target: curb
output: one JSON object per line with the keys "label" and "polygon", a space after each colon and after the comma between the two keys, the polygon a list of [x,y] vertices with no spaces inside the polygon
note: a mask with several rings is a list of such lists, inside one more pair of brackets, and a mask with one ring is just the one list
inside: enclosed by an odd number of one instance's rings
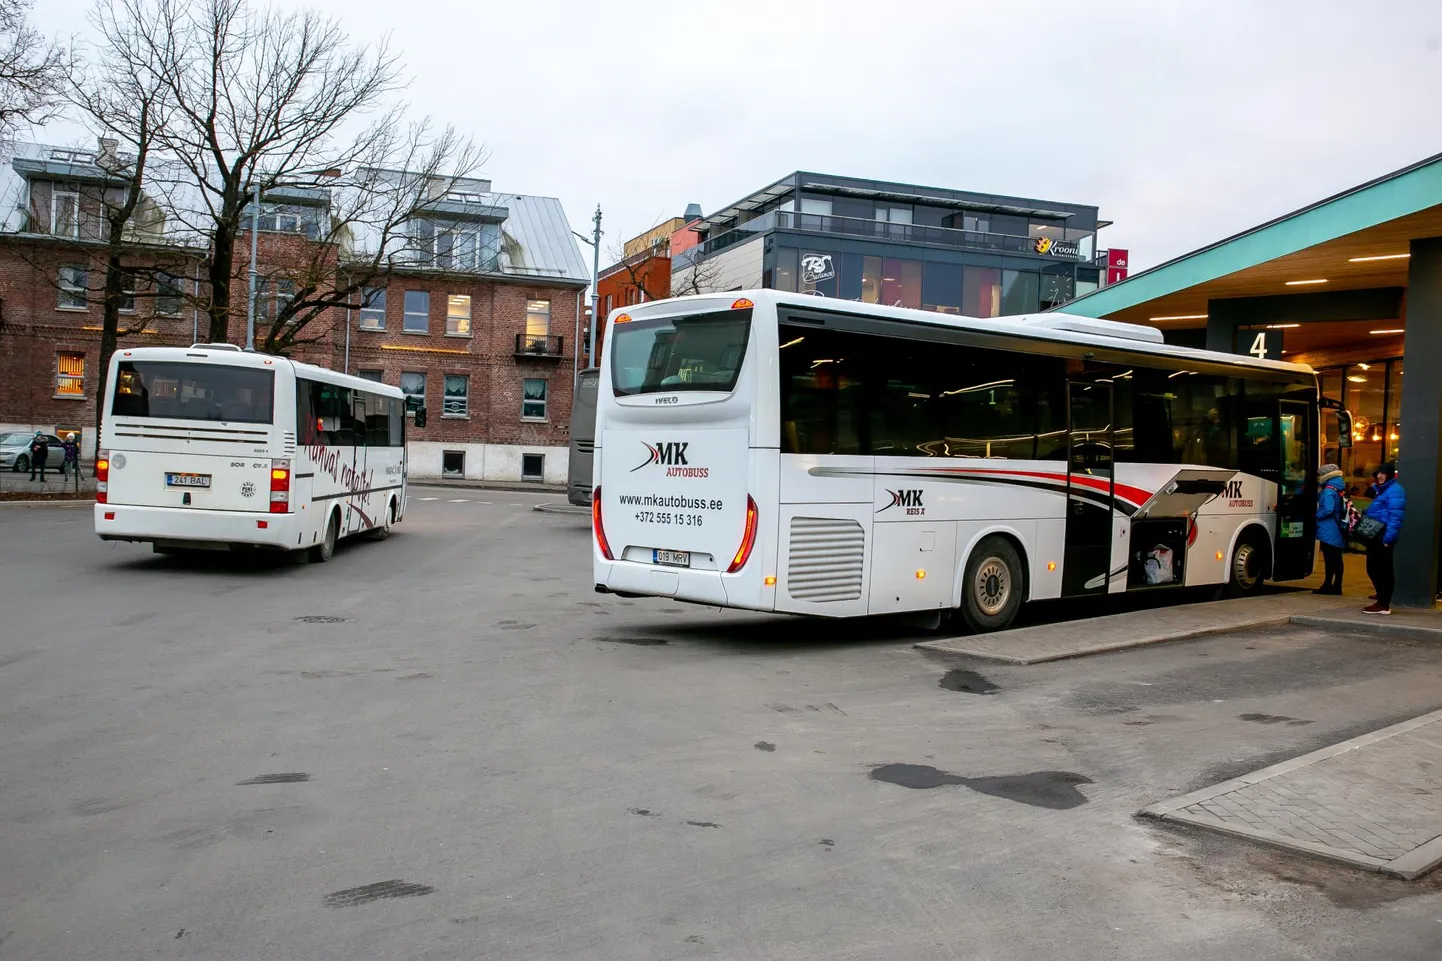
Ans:
{"label": "curb", "polygon": [[41,500],[0,500],[0,508],[10,507],[25,508],[50,507],[92,507],[95,503],[93,494],[86,499],[76,498]]}
{"label": "curb", "polygon": [[437,489],[483,490],[539,494],[566,494],[567,488],[563,486],[525,483],[499,482],[413,479],[407,478],[408,487],[413,488],[423,487]]}
{"label": "curb", "polygon": [[1442,640],[1442,617],[1435,627],[1403,623],[1398,623],[1396,617],[1388,618],[1377,617],[1366,621],[1358,621],[1321,615],[1302,614],[1291,616],[1291,623],[1296,625],[1351,632],[1368,635],[1421,640]]}
{"label": "curb", "polygon": [[532,507],[533,512],[557,514],[584,515],[589,515],[591,511],[585,508],[568,504],[539,504]]}

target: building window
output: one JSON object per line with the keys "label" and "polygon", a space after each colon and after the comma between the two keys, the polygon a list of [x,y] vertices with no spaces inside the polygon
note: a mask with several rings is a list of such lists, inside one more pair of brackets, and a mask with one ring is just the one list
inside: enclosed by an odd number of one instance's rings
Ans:
{"label": "building window", "polygon": [[183,294],[182,279],[178,276],[164,272],[158,272],[155,277],[155,289],[156,293],[155,312],[160,315],[175,315],[180,314]]}
{"label": "building window", "polygon": [[363,379],[379,383],[383,382],[383,378],[382,371],[370,369],[362,369],[357,371],[357,375]]}
{"label": "building window", "polygon": [[605,298],[605,304],[604,308],[605,312],[609,314],[613,307],[613,294],[608,293]]}
{"label": "building window", "polygon": [[528,300],[527,304],[526,327],[527,338],[544,338],[549,334],[550,300]]}
{"label": "building window", "polygon": [[58,272],[59,278],[58,307],[64,309],[87,309],[87,271],[83,266],[69,265],[60,267]]}
{"label": "building window", "polygon": [[276,282],[275,299],[275,317],[285,317],[285,323],[294,323],[297,318],[293,315],[286,315],[296,297],[296,291],[297,285],[293,280],[283,279]]}
{"label": "building window", "polygon": [[363,289],[359,325],[361,330],[371,330],[384,331],[386,326],[386,289],[382,287],[369,287]]}
{"label": "building window", "polygon": [[544,481],[544,455],[537,453],[522,453],[522,480],[539,481]]}
{"label": "building window", "polygon": [[84,399],[85,394],[84,376],[85,372],[85,357],[84,353],[63,351],[56,354],[55,397]]}
{"label": "building window", "polygon": [[315,240],[320,237],[320,219],[323,211],[321,207],[299,204],[263,203],[260,208],[259,227],[262,232],[301,233],[308,239]]}
{"label": "building window", "polygon": [[405,395],[406,412],[412,413],[417,409],[425,405],[426,375],[424,372],[403,372],[400,376],[399,386]]}
{"label": "building window", "polygon": [[545,420],[547,415],[547,381],[543,379],[536,379],[528,378],[523,380],[523,401],[521,407],[521,415],[523,420]]}
{"label": "building window", "polygon": [[450,336],[470,336],[471,330],[471,297],[467,295],[453,295],[448,296],[448,307],[446,333]]}
{"label": "building window", "polygon": [[136,276],[128,272],[121,275],[121,289],[119,297],[119,311],[125,313],[135,313]]}
{"label": "building window", "polygon": [[446,374],[444,378],[443,405],[442,416],[452,416],[461,417],[468,416],[468,401],[469,379],[468,375]]}
{"label": "building window", "polygon": [[465,472],[465,451],[445,450],[442,454],[442,476],[464,477]]}
{"label": "building window", "polygon": [[404,308],[403,331],[413,333],[428,333],[429,309],[429,293],[425,291],[404,291]]}
{"label": "building window", "polygon": [[57,190],[52,193],[51,226],[52,235],[77,238],[80,234],[80,196],[78,192]]}

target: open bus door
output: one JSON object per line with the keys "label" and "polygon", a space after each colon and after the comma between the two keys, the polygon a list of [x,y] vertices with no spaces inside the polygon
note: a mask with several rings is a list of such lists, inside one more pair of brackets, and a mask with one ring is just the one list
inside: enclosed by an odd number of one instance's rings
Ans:
{"label": "open bus door", "polygon": [[1282,581],[1307,577],[1313,572],[1316,524],[1318,426],[1314,419],[1316,407],[1308,401],[1283,399],[1278,401],[1276,425],[1280,464],[1277,478],[1276,531],[1274,542],[1273,580]]}

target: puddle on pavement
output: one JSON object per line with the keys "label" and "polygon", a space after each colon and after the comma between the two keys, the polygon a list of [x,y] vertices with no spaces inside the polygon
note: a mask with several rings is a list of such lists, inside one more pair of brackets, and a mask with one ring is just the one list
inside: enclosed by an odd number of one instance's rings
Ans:
{"label": "puddle on pavement", "polygon": [[1087,803],[1088,799],[1078,789],[1078,785],[1095,783],[1090,778],[1073,772],[1043,771],[1014,775],[967,777],[952,774],[927,765],[892,763],[874,768],[869,775],[872,779],[912,789],[924,790],[945,786],[960,786],[979,793],[1038,807],[1059,810],[1074,808]]}
{"label": "puddle on pavement", "polygon": [[668,639],[652,637],[610,636],[597,636],[592,639],[598,642],[615,643],[637,646],[654,646],[665,645],[669,643]]}
{"label": "puddle on pavement", "polygon": [[307,773],[295,772],[260,775],[237,783],[238,786],[296,783],[303,783],[311,780],[311,775]]}
{"label": "puddle on pavement", "polygon": [[1239,720],[1267,725],[1285,723],[1289,726],[1301,726],[1316,723],[1312,720],[1295,718],[1290,716],[1272,715],[1261,713],[1246,713],[1237,716]]}
{"label": "puddle on pavement", "polygon": [[947,672],[938,682],[938,687],[945,690],[956,692],[986,695],[993,694],[1001,689],[977,672],[960,669],[954,669]]}
{"label": "puddle on pavement", "polygon": [[396,880],[389,880],[335,892],[325,896],[323,903],[328,907],[345,907],[362,905],[383,899],[424,896],[433,893],[435,889],[431,886]]}

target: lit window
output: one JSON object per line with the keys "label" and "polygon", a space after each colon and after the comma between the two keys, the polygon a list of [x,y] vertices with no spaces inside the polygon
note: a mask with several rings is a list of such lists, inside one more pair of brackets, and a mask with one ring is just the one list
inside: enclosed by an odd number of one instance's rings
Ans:
{"label": "lit window", "polygon": [[469,379],[468,375],[446,374],[444,378],[443,408],[442,413],[446,416],[468,416],[468,401]]}
{"label": "lit window", "polygon": [[386,289],[373,287],[363,289],[359,325],[362,330],[385,330],[386,324]]}
{"label": "lit window", "polygon": [[404,307],[403,332],[424,333],[428,332],[429,312],[429,293],[425,291],[410,291],[404,292]]}
{"label": "lit window", "polygon": [[529,420],[545,420],[547,416],[547,381],[543,379],[529,379],[523,379],[523,400],[521,410],[522,419]]}
{"label": "lit window", "polygon": [[70,265],[59,267],[59,279],[58,307],[66,309],[87,309],[87,270],[82,266]]}
{"label": "lit window", "polygon": [[471,332],[471,297],[467,295],[453,295],[448,296],[448,308],[446,334],[454,336],[469,336]]}
{"label": "lit window", "polygon": [[410,413],[425,405],[426,376],[425,372],[403,372],[400,376],[399,386],[405,395],[406,411]]}
{"label": "lit window", "polygon": [[58,352],[56,358],[55,397],[84,398],[85,394],[84,378],[85,372],[85,354],[76,352]]}
{"label": "lit window", "polygon": [[533,337],[545,338],[549,334],[550,300],[529,300],[527,304],[526,331],[528,338]]}
{"label": "lit window", "polygon": [[52,193],[51,226],[53,235],[76,238],[80,236],[80,196],[78,192],[57,190]]}

